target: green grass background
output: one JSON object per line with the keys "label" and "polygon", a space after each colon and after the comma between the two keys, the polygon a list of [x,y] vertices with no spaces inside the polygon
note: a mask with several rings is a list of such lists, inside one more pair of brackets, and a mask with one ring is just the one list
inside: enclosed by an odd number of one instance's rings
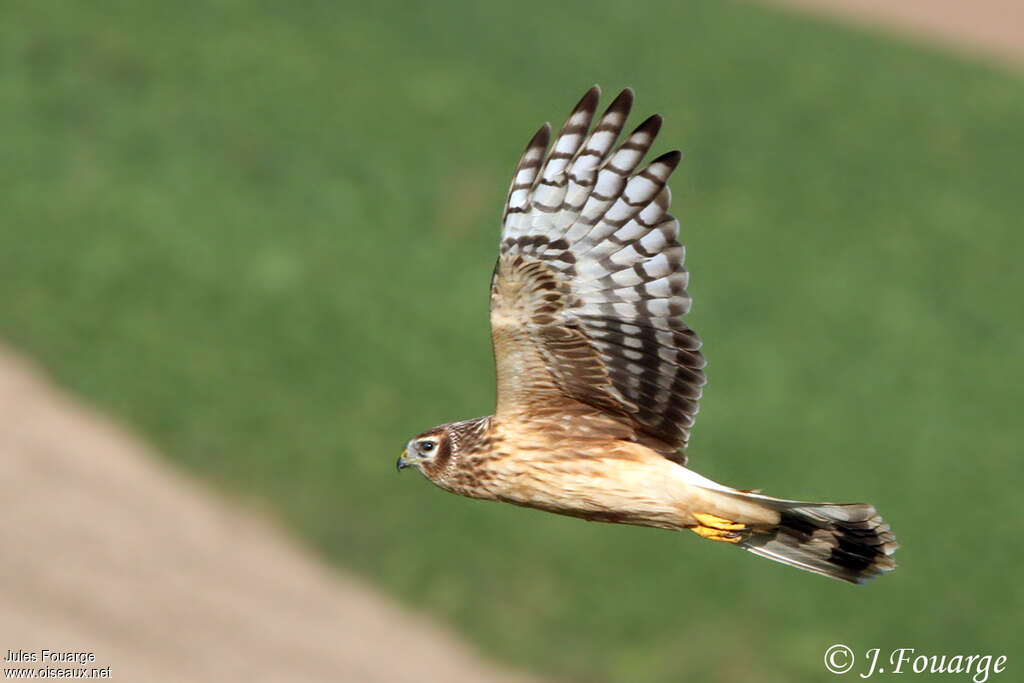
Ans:
{"label": "green grass background", "polygon": [[[732,2],[649,3],[520,1],[488,4],[306,2],[47,3],[10,0],[0,7],[0,336],[39,359],[64,384],[146,434],[181,465],[270,510],[329,561],[370,578],[406,602],[439,617],[504,662],[571,681],[812,681],[826,679],[821,656],[832,643],[939,654],[1009,654],[1012,677],[1024,604],[1019,487],[1024,329],[1021,319],[1021,151],[1024,147],[1024,83],[1018,75],[849,29]],[[591,83],[637,89],[637,117],[660,111],[667,119],[656,153],[680,146],[686,155],[673,185],[695,302],[689,321],[704,337],[710,378],[691,446],[691,465],[713,479],[786,497],[870,501],[879,506],[902,542],[899,571],[861,589],[832,582],[682,534],[595,524],[445,495],[414,475],[395,476],[394,461],[408,437],[435,424],[490,412],[494,386],[485,311],[502,199],[521,147],[544,119],[557,124]]]}

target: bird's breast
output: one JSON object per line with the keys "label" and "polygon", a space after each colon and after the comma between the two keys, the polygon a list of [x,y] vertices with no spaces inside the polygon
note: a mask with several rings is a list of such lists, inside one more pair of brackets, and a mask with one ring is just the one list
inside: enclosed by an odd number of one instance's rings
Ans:
{"label": "bird's breast", "polygon": [[690,520],[678,479],[666,470],[680,467],[641,445],[616,443],[602,444],[584,442],[577,444],[561,444],[556,448],[526,448],[493,453],[486,457],[467,459],[463,472],[455,474],[446,488],[462,495],[501,501],[587,519],[670,528],[678,528]]}

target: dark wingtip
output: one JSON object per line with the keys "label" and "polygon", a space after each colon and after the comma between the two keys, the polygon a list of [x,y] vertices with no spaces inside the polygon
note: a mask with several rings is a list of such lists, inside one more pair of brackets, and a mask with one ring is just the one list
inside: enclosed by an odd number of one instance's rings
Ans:
{"label": "dark wingtip", "polygon": [[664,163],[674,170],[678,165],[682,158],[682,153],[678,150],[672,150],[661,155],[652,161],[651,164],[658,163]]}
{"label": "dark wingtip", "polygon": [[663,123],[663,117],[659,114],[654,114],[646,119],[634,130],[634,134],[642,132],[649,134],[652,139],[657,136]]}
{"label": "dark wingtip", "polygon": [[606,113],[617,111],[627,115],[631,109],[634,101],[634,91],[630,88],[626,88],[619,93],[609,106]]}
{"label": "dark wingtip", "polygon": [[549,122],[545,122],[537,131],[526,146],[526,150],[529,150],[538,147],[546,148],[550,140],[551,126]]}
{"label": "dark wingtip", "polygon": [[587,91],[579,101],[573,110],[574,113],[583,109],[595,109],[600,98],[601,93],[601,89],[599,85],[596,84],[589,89]]}

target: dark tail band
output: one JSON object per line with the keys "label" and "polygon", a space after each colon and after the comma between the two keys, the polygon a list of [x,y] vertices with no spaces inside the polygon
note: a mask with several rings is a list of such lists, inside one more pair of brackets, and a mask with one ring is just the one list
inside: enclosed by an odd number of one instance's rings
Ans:
{"label": "dark tail band", "polygon": [[887,523],[880,517],[870,504],[836,504],[799,502],[755,496],[762,502],[778,510],[781,516],[779,525],[766,531],[753,531],[740,542],[741,546],[753,553],[791,566],[849,582],[860,584],[895,568],[896,564],[891,556],[899,546]]}

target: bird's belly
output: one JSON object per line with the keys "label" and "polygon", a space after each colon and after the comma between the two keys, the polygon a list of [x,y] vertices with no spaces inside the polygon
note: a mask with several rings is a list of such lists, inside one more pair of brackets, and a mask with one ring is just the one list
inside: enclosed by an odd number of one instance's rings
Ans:
{"label": "bird's belly", "polygon": [[591,520],[675,529],[693,524],[686,500],[687,496],[678,479],[666,470],[678,466],[657,455],[656,460],[591,456],[567,457],[560,455],[541,454],[534,457],[505,461],[495,473],[493,493],[497,500]]}

